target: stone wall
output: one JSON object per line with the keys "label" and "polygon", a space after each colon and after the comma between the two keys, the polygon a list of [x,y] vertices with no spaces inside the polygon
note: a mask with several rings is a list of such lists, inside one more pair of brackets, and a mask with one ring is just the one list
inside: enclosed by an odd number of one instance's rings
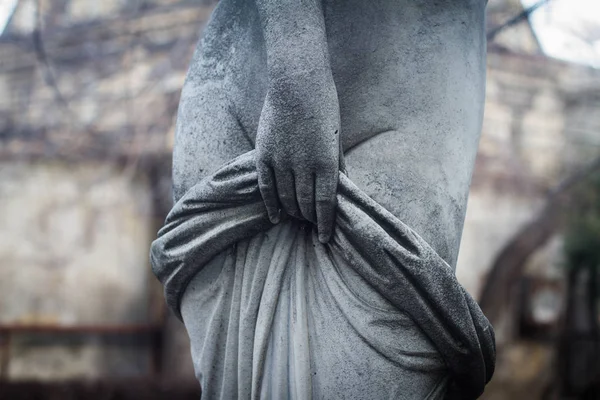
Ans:
{"label": "stone wall", "polygon": [[[488,66],[486,106],[482,135],[471,188],[457,269],[458,278],[472,295],[478,297],[494,259],[509,240],[526,224],[535,218],[545,203],[549,192],[565,178],[600,155],[600,71],[543,57],[535,47],[528,45],[531,33],[526,25],[516,29],[507,29],[488,45]],[[496,338],[499,351],[495,375],[483,399],[541,399],[555,378],[555,345],[552,341],[538,342],[521,338],[515,334],[521,309],[519,292],[516,286],[507,311],[495,324]],[[562,239],[559,231],[530,257],[525,267],[525,274],[541,285],[553,288],[541,309],[547,319],[561,314],[564,291],[564,271],[562,267]],[[496,17],[495,23],[507,18],[506,13],[500,18]]]}
{"label": "stone wall", "polygon": [[[473,295],[477,296],[487,272],[499,250],[523,225],[533,219],[544,203],[547,193],[566,176],[600,155],[600,114],[595,111],[600,105],[600,71],[587,67],[570,64],[536,55],[511,53],[491,48],[488,55],[487,89],[485,115],[479,150],[471,188],[457,269],[459,279]],[[555,247],[539,257],[544,259],[550,270],[560,264]]]}
{"label": "stone wall", "polygon": [[93,163],[74,166],[51,163],[0,163],[0,201],[3,210],[0,217],[0,324],[14,323],[93,324],[142,323],[150,320],[149,279],[147,245],[152,238],[151,202],[147,183],[133,179],[110,165]]}
{"label": "stone wall", "polygon": [[35,17],[33,1],[23,0],[20,4],[6,33],[0,37],[0,89],[4,95],[0,99],[0,157],[51,157],[89,159],[101,159],[110,162],[120,158],[137,157],[152,154],[167,154],[180,91],[188,64],[203,25],[210,15],[213,6],[202,6],[196,1],[146,1],[143,8],[124,7],[134,2],[109,1],[93,2],[82,0],[43,2],[54,9],[47,10],[36,30],[30,19]]}
{"label": "stone wall", "polygon": [[[191,380],[193,376],[187,338],[181,324],[166,316],[159,284],[151,274],[148,259],[149,245],[170,206],[170,160],[171,138],[178,101],[188,62],[215,2],[158,0],[142,2],[67,0],[37,2],[21,0],[5,34],[0,37],[0,203],[3,211],[0,215],[0,376],[15,381],[126,378],[148,378],[161,368],[163,377],[172,381]],[[89,333],[64,332],[81,326]],[[36,3],[43,5],[37,24]],[[3,327],[13,329],[8,342]],[[116,332],[108,334],[93,333],[111,328]]]}
{"label": "stone wall", "polygon": [[[130,176],[110,164],[92,163],[81,165],[71,165],[58,162],[0,163],[0,227],[0,327],[46,327],[117,326],[127,327],[157,324],[162,309],[153,298],[156,285],[150,273],[147,250],[155,226],[151,211],[152,205],[148,183]],[[34,379],[38,380],[148,375],[151,370],[151,352],[148,340],[135,344],[130,337],[107,343],[102,337],[63,335],[49,339],[50,334],[12,334],[3,376],[13,380]]]}

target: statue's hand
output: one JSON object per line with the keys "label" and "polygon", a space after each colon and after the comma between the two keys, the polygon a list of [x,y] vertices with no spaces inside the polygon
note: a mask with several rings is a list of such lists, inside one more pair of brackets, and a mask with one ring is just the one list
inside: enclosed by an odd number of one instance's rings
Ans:
{"label": "statue's hand", "polygon": [[316,73],[306,72],[272,82],[266,96],[259,123],[256,141],[258,178],[260,191],[264,200],[270,220],[274,223],[279,223],[279,209],[293,216],[316,223],[320,242],[327,242],[331,236],[334,222],[340,157],[340,127],[339,106],[336,89],[330,72]]}

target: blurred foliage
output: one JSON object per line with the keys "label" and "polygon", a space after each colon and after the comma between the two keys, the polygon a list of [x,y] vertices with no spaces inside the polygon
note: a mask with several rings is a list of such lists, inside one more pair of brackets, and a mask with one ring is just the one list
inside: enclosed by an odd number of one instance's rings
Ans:
{"label": "blurred foliage", "polygon": [[565,257],[565,264],[567,268],[576,268],[580,267],[593,268],[598,268],[600,265],[600,172],[596,172],[587,179],[582,184],[573,197],[572,204],[567,216],[567,225],[565,235],[565,243],[564,247]]}

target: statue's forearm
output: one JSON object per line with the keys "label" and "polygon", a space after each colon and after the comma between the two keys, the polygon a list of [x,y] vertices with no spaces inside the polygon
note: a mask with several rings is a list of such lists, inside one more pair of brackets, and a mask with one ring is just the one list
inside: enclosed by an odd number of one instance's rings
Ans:
{"label": "statue's forearm", "polygon": [[326,243],[332,235],[335,218],[337,184],[339,175],[339,148],[340,126],[339,103],[330,65],[323,12],[319,0],[256,0],[264,36],[267,59],[268,88],[263,107],[256,136],[257,166],[259,187],[270,219],[274,224],[279,221],[280,210],[297,218],[303,218],[316,224],[320,241]]}
{"label": "statue's forearm", "polygon": [[279,80],[299,74],[319,72],[331,73],[328,53],[324,19],[320,1],[316,0],[256,0],[266,45],[268,75],[271,80]]}

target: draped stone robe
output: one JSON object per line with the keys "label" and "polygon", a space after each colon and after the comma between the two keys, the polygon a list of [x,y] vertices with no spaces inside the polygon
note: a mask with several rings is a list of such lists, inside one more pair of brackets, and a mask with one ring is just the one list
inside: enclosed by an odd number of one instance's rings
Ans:
{"label": "draped stone robe", "polygon": [[[206,398],[273,398],[287,397],[300,398],[371,398],[374,392],[397,398],[440,398],[456,381],[441,342],[435,340],[407,309],[389,299],[390,293],[406,291],[399,280],[388,294],[357,272],[348,259],[327,258],[344,284],[338,290],[355,293],[359,305],[351,312],[334,306],[335,297],[310,296],[309,292],[333,277],[309,275],[311,262],[293,261],[308,255],[297,247],[311,244],[312,226],[288,220],[280,226],[264,226],[251,237],[243,235],[209,259],[196,263],[191,276],[184,274],[172,305],[182,316],[190,335],[195,368]],[[387,213],[388,219],[410,230],[437,257],[427,270],[454,269],[458,252],[468,192],[482,120],[485,82],[484,2],[480,0],[322,0],[332,71],[340,102],[341,136],[351,186]],[[267,84],[265,50],[256,7],[252,0],[222,0],[215,10],[192,61],[182,93],[176,130],[173,173],[175,201],[184,200],[196,187],[214,187],[215,172],[242,154],[251,156]],[[273,258],[280,249],[283,236],[290,245],[278,279],[271,281],[274,271],[255,269],[269,247]],[[256,344],[257,337],[271,344],[279,335],[309,339],[299,347],[291,344],[287,356],[273,350],[280,347]],[[161,237],[152,250],[159,277],[171,276],[159,254],[169,254]],[[275,322],[268,332],[262,332],[261,307],[270,307]],[[263,364],[243,368],[227,360],[263,359]],[[313,359],[306,346],[315,346],[327,353],[326,360]],[[186,213],[182,202],[172,216],[182,225],[181,215],[193,219],[195,213]],[[296,306],[312,323],[293,325]],[[275,285],[280,296],[264,304],[259,301]],[[292,382],[289,378],[292,368],[301,368],[301,380]],[[403,353],[411,353],[414,364],[398,362]],[[363,322],[360,328],[350,323],[349,313]],[[484,384],[492,373],[488,362],[488,371],[480,371]],[[272,386],[264,386],[266,374],[281,373],[268,381]],[[255,279],[263,283],[261,292],[253,292]],[[385,351],[372,344],[383,337]],[[281,372],[281,363],[292,362],[285,373]],[[247,254],[247,247],[260,250],[259,254]],[[246,335],[253,336],[252,346],[248,347]],[[187,198],[202,203],[207,197]],[[455,305],[447,301],[445,306],[454,311]],[[479,332],[473,322],[469,332]],[[329,310],[334,314],[322,314],[317,310]],[[480,328],[491,333],[482,321]],[[375,355],[366,357],[368,347]],[[470,299],[465,304],[476,307]]]}

